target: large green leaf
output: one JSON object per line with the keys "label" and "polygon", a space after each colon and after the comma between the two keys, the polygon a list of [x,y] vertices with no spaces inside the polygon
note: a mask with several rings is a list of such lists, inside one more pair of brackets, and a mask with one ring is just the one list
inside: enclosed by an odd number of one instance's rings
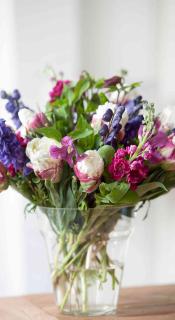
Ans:
{"label": "large green leaf", "polygon": [[105,197],[111,202],[111,203],[116,204],[122,199],[123,199],[123,198],[129,189],[129,185],[127,183],[121,182],[122,183],[117,183],[110,193]]}
{"label": "large green leaf", "polygon": [[61,207],[61,204],[59,195],[55,187],[55,183],[54,185],[51,181],[47,180],[45,180],[45,185],[48,191],[52,204],[54,207],[59,208]]}
{"label": "large green leaf", "polygon": [[74,94],[74,98],[73,100],[74,104],[76,102],[82,97],[83,93],[87,91],[90,87],[90,83],[89,79],[85,78],[83,78],[79,80],[75,88]]}
{"label": "large green leaf", "polygon": [[151,183],[140,184],[142,185],[138,186],[137,191],[136,189],[137,194],[141,197],[147,193],[148,192],[152,191],[156,189],[161,189],[165,191],[168,191],[164,185],[160,182],[149,182]]}
{"label": "large green leaf", "polygon": [[79,139],[85,138],[92,134],[93,132],[93,130],[85,118],[81,115],[80,116],[77,123],[75,130],[69,133],[68,135],[72,137],[74,140]]}
{"label": "large green leaf", "polygon": [[98,152],[103,159],[105,163],[105,164],[109,164],[111,161],[114,155],[115,151],[113,147],[109,145],[105,145],[103,146],[100,148],[99,148]]}
{"label": "large green leaf", "polygon": [[117,204],[125,195],[128,192],[129,188],[129,184],[128,184],[124,182],[114,182],[112,183],[106,184],[108,183],[101,183],[99,187],[100,193],[99,195],[98,193],[96,199],[99,204],[99,202],[104,203],[108,203]]}
{"label": "large green leaf", "polygon": [[61,137],[61,133],[54,127],[42,127],[44,128],[39,128],[36,130],[34,131],[37,132],[39,134],[40,134],[49,138],[56,139],[54,140],[60,141]]}
{"label": "large green leaf", "polygon": [[129,190],[128,191],[124,196],[125,197],[122,197],[119,203],[122,204],[123,204],[127,206],[128,205],[132,205],[133,203],[133,205],[139,202],[139,198],[138,194],[135,191]]}

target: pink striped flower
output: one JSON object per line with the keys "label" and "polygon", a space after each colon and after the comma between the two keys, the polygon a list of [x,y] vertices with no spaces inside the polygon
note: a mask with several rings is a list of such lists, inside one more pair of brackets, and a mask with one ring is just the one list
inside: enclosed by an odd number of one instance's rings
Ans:
{"label": "pink striped flower", "polygon": [[23,109],[20,110],[18,114],[19,116],[19,118],[22,124],[28,131],[31,130],[31,131],[36,129],[39,128],[48,126],[49,122],[47,118],[43,112],[36,113],[31,110],[23,108]]}
{"label": "pink striped flower", "polygon": [[96,190],[100,182],[100,179],[103,173],[104,169],[104,164],[103,160],[99,154],[96,150],[89,150],[84,153],[84,154],[76,163],[74,166],[74,171],[81,184],[82,187],[85,192],[90,193]]}

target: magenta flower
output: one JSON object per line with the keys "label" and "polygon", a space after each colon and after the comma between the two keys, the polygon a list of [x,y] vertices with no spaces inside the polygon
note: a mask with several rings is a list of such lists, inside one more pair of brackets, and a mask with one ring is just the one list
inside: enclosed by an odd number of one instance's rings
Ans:
{"label": "magenta flower", "polygon": [[137,159],[130,163],[130,170],[127,176],[127,180],[129,184],[130,183],[132,189],[134,190],[136,189],[138,184],[142,182],[148,175],[149,170],[147,166],[144,164],[144,160],[143,157],[138,157]]}
{"label": "magenta flower", "polygon": [[133,156],[133,155],[136,151],[137,150],[137,146],[135,145],[129,145],[131,146],[127,146],[126,149],[127,152],[130,157]]}
{"label": "magenta flower", "polygon": [[61,159],[65,161],[69,164],[70,167],[73,167],[74,163],[77,159],[78,158],[78,154],[73,142],[72,138],[68,136],[65,136],[61,141],[61,147],[58,147],[53,145],[50,149],[50,154],[52,158],[57,159]]}
{"label": "magenta flower", "polygon": [[155,135],[150,139],[150,143],[153,148],[161,148],[165,146],[169,141],[167,140],[169,140],[167,135],[166,132],[160,131],[158,131],[156,135]]}
{"label": "magenta flower", "polygon": [[119,181],[123,178],[128,174],[130,170],[129,161],[125,159],[126,155],[127,155],[127,151],[124,149],[118,149],[114,156],[114,157],[108,167],[108,171],[111,175],[114,180]]}
{"label": "magenta flower", "polygon": [[121,148],[120,148],[116,151],[115,156],[117,158],[123,158],[128,155],[127,148],[126,150]]}
{"label": "magenta flower", "polygon": [[59,98],[61,96],[65,83],[66,85],[70,83],[70,81],[68,80],[62,81],[64,80],[58,80],[56,84],[53,88],[51,92],[49,93],[50,97],[50,102],[53,102],[57,99],[55,98]]}
{"label": "magenta flower", "polygon": [[145,164],[144,162],[144,158],[140,156],[135,160],[131,162],[127,159],[128,156],[133,154],[135,151],[137,147],[133,145],[124,149],[118,149],[114,156],[114,157],[108,167],[108,171],[111,175],[111,176],[114,180],[119,181],[123,179],[128,182],[131,186],[132,189],[136,189],[137,185],[141,182],[147,177],[148,173],[148,168]]}
{"label": "magenta flower", "polygon": [[35,130],[35,129],[48,126],[49,123],[48,120],[43,112],[39,112],[41,113],[36,113],[34,117],[30,122],[29,120],[28,126],[28,130]]}

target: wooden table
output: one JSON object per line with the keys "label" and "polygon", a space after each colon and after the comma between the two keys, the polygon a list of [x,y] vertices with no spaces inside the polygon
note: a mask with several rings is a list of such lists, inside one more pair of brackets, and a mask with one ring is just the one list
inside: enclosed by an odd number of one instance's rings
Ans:
{"label": "wooden table", "polygon": [[[118,314],[117,316],[107,316],[103,319],[110,320],[175,320],[175,286],[158,286],[156,287],[132,288],[126,289],[122,289]],[[57,320],[55,319],[64,320],[71,320],[73,317],[60,315],[55,305],[53,296],[48,294],[44,295],[37,295],[12,298],[0,298],[0,320]],[[84,317],[75,317],[81,319],[91,319]],[[104,317],[97,317],[98,320]]]}

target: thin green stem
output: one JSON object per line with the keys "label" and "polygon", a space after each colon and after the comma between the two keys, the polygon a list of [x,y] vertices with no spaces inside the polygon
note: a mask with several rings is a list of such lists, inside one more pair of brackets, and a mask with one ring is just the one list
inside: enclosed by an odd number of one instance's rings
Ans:
{"label": "thin green stem", "polygon": [[62,301],[60,305],[59,305],[61,312],[64,308],[64,307],[67,302],[70,292],[71,291],[74,280],[76,277],[76,272],[77,274],[76,270],[71,276],[71,278],[69,284],[69,285]]}
{"label": "thin green stem", "polygon": [[82,270],[81,275],[82,292],[82,312],[85,313],[87,312],[87,307],[88,307],[87,305],[88,303],[87,298],[88,300],[87,291],[87,286],[86,275],[86,271],[84,270]]}

